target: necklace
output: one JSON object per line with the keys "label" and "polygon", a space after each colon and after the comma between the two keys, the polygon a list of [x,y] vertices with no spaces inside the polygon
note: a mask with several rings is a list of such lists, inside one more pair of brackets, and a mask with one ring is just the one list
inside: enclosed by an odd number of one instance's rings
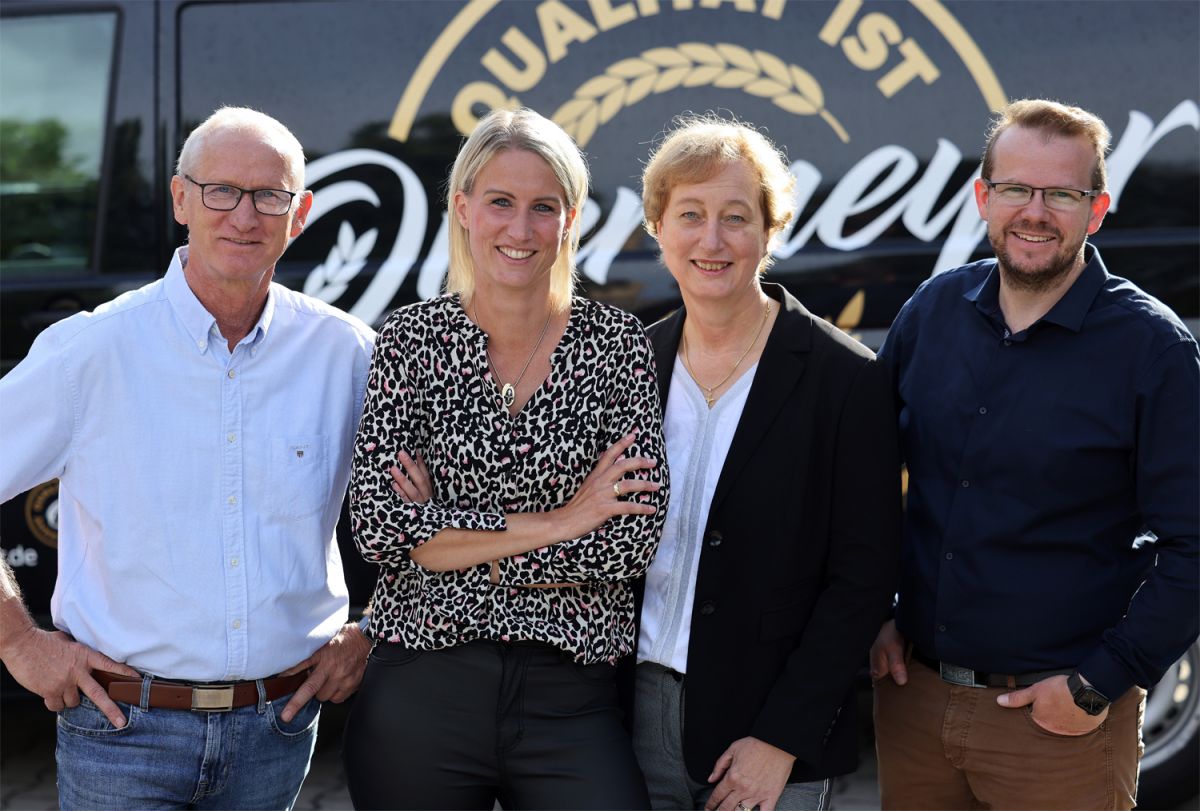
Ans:
{"label": "necklace", "polygon": [[707,405],[711,409],[717,399],[713,393],[720,388],[729,380],[752,349],[756,345],[770,314],[770,301],[764,307],[764,313],[763,318],[750,344],[740,356],[726,376],[718,383],[710,387],[700,382],[693,370],[689,352],[689,347],[685,334],[683,337],[684,361],[689,373],[700,388],[704,391],[704,395]]}
{"label": "necklace", "polygon": [[[547,316],[538,340],[529,355],[520,373],[512,383],[504,383],[490,355],[490,349],[485,350],[489,367],[496,379],[501,385],[501,399],[505,408],[511,408],[515,401],[516,395],[515,387],[520,384],[547,332],[552,313],[548,312]],[[472,316],[477,326],[481,325],[477,315],[477,305],[473,297],[471,304],[472,308]]]}

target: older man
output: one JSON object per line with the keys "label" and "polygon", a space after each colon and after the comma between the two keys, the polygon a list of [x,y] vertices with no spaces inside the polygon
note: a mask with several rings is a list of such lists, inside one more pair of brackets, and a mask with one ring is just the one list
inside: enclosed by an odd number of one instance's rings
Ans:
{"label": "older man", "polygon": [[1200,356],[1188,330],[1163,304],[1107,270],[1087,236],[1098,231],[1109,206],[1104,159],[1110,132],[1096,116],[1078,108],[1036,100],[1015,102],[1002,111],[990,134],[974,194],[996,257],[947,272],[924,284],[899,314],[881,354],[893,372],[910,485],[897,618],[883,628],[872,652],[882,802],[885,808],[1131,808],[1135,802],[1144,693],[1197,637]]}
{"label": "older man", "polygon": [[347,593],[334,537],[374,339],[371,329],[336,309],[271,283],[274,266],[311,211],[312,193],[303,189],[304,161],[301,145],[281,123],[253,110],[224,107],[194,130],[183,147],[172,186],[174,216],[190,233],[162,279],[46,329],[23,362],[0,381],[0,423],[10,427],[0,441],[0,500],[56,477],[60,479],[59,573],[51,608],[56,631],[44,632],[32,624],[9,571],[0,571],[0,656],[14,676],[59,713],[57,754],[60,803],[65,808],[183,807],[278,808],[293,804],[309,764],[321,700],[342,701],[356,689],[370,645],[356,624],[347,623]]}

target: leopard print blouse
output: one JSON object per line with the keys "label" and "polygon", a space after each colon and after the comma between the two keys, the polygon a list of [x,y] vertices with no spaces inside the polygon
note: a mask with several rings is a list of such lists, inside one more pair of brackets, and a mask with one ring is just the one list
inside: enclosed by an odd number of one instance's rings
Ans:
{"label": "leopard print blouse", "polygon": [[[457,294],[410,305],[395,311],[378,334],[364,411],[354,450],[351,507],[354,538],[365,559],[380,564],[371,624],[371,637],[423,650],[446,648],[477,639],[542,641],[561,648],[581,664],[612,662],[633,650],[634,601],[628,580],[643,573],[653,558],[665,519],[668,491],[660,408],[652,349],[641,325],[628,313],[576,296],[564,335],[552,354],[550,376],[515,417],[505,410],[486,358],[487,336],[467,317]],[[638,436],[628,454],[659,459],[657,467],[637,474],[664,485],[637,498],[658,508],[655,514],[617,516],[587,535],[499,560],[499,584],[491,583],[489,563],[451,572],[432,572],[411,561],[410,552],[445,528],[503,531],[506,513],[549,511],[571,499],[604,450],[632,429]],[[391,489],[388,470],[400,450],[422,453],[433,481],[434,497],[425,504],[404,503]],[[579,583],[561,588],[523,588],[543,583]]]}

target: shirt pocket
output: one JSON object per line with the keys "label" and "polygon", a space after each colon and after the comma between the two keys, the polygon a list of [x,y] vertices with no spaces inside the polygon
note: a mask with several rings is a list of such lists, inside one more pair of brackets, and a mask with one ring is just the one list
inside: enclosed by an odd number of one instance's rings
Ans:
{"label": "shirt pocket", "polygon": [[267,501],[272,516],[284,520],[297,520],[306,518],[322,511],[328,501],[331,475],[326,437],[317,435],[272,437],[270,445],[270,477]]}

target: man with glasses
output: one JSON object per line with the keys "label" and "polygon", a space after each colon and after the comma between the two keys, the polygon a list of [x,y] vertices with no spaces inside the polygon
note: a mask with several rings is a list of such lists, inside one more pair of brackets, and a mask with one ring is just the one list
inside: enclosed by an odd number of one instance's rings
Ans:
{"label": "man with glasses", "polygon": [[321,700],[344,701],[358,686],[370,645],[357,623],[346,623],[348,599],[334,532],[349,474],[349,456],[361,409],[374,335],[365,324],[321,302],[271,283],[276,263],[311,211],[301,145],[281,123],[253,110],[224,107],[194,130],[183,147],[171,188],[174,214],[190,235],[161,280],[54,325],[40,335],[25,360],[0,381],[0,419],[13,429],[0,438],[0,499],[6,500],[43,481],[59,478],[59,575],[51,605],[56,632],[37,629],[22,603],[10,570],[0,563],[0,658],[17,679],[59,713],[57,751],[59,798],[62,808],[281,808],[293,805],[309,765]]}
{"label": "man with glasses", "polygon": [[1130,808],[1135,804],[1144,692],[1197,638],[1200,410],[1200,353],[1186,327],[1162,303],[1108,271],[1087,236],[1097,232],[1110,205],[1104,165],[1110,134],[1101,120],[1082,109],[1030,99],[1002,109],[989,135],[974,196],[996,256],[927,280],[901,311],[880,354],[892,371],[909,482],[900,587],[894,621],[884,625],[870,655],[883,808]]}

